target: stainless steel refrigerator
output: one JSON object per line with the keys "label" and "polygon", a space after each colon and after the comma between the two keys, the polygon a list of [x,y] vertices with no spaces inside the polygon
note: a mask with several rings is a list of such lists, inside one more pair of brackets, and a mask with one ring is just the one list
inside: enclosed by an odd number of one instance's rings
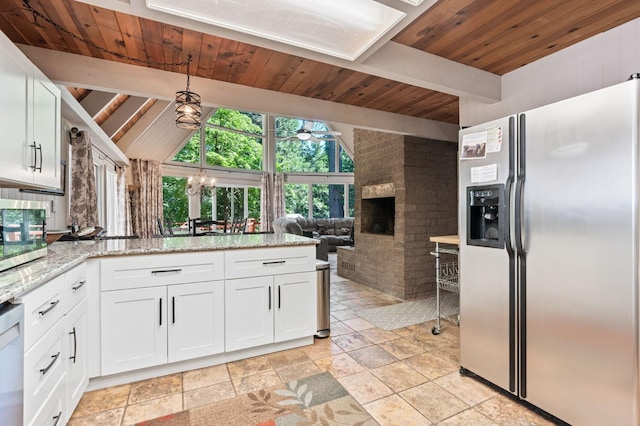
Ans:
{"label": "stainless steel refrigerator", "polygon": [[475,374],[568,423],[579,425],[639,425],[639,336],[638,329],[639,269],[639,114],[640,80],[634,79],[621,84],[460,131],[459,157],[460,307],[460,361],[462,369]]}

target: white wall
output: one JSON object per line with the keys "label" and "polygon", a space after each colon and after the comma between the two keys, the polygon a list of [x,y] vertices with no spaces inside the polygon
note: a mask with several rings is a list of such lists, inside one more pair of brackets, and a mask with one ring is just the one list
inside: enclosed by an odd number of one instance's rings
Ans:
{"label": "white wall", "polygon": [[605,32],[504,75],[502,79],[502,101],[494,104],[486,104],[465,99],[460,99],[460,126],[470,126],[572,97],[626,81],[631,74],[640,72],[640,18]]}

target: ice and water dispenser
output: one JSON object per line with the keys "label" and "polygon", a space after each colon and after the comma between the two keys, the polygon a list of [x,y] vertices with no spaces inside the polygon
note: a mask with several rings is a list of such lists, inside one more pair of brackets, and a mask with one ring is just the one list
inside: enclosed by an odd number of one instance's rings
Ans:
{"label": "ice and water dispenser", "polygon": [[467,203],[467,244],[470,245],[499,248],[503,248],[505,240],[505,230],[508,229],[508,215],[505,211],[504,204],[504,185],[493,185],[489,186],[479,186],[466,188],[468,192]]}

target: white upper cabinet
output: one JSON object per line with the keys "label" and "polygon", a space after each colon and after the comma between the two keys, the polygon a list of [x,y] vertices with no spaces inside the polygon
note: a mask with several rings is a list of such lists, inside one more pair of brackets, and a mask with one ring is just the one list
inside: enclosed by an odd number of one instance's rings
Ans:
{"label": "white upper cabinet", "polygon": [[4,92],[0,100],[0,127],[2,131],[0,138],[3,154],[0,158],[0,186],[10,187],[53,188],[58,189],[61,181],[60,176],[61,103],[61,91],[45,77],[4,34],[0,33],[0,86]]}

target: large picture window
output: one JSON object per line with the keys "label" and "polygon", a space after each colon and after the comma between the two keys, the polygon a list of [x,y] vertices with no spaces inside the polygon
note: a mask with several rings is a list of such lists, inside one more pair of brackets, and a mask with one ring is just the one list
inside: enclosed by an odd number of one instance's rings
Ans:
{"label": "large picture window", "polygon": [[[188,223],[190,212],[204,219],[226,220],[230,221],[240,218],[260,219],[260,176],[257,171],[282,172],[286,173],[285,197],[286,213],[323,218],[353,216],[353,179],[354,163],[337,135],[322,122],[311,122],[289,117],[272,116],[218,107],[203,124],[202,129],[193,133],[169,165],[174,176],[164,176],[163,191],[165,203],[165,218],[172,223]],[[199,196],[189,197],[185,192],[188,176],[192,176],[199,167],[205,169],[209,177],[220,178],[214,193],[206,188]],[[303,128],[311,131],[311,136],[305,141],[298,138],[298,131]],[[186,168],[178,167],[179,163],[191,165]],[[266,152],[267,146],[272,152]]]}

